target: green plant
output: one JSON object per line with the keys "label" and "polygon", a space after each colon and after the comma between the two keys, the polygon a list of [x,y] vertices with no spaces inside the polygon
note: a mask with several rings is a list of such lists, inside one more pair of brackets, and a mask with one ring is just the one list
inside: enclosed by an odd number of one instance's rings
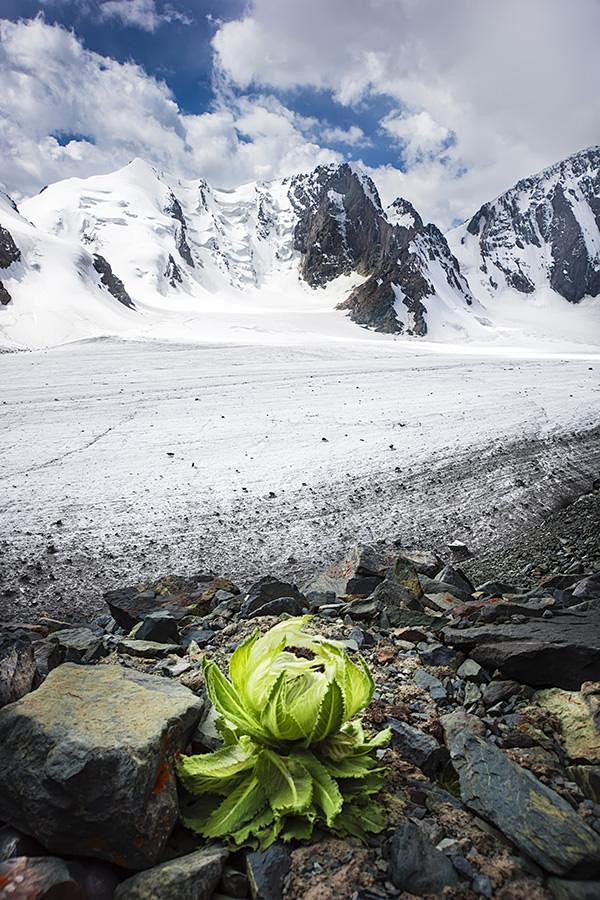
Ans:
{"label": "green plant", "polygon": [[372,698],[374,686],[368,667],[360,656],[355,664],[341,643],[303,632],[309,615],[280,622],[261,637],[258,629],[231,655],[228,680],[212,660],[203,663],[208,694],[219,716],[216,723],[225,745],[212,753],[180,757],[177,768],[183,786],[194,799],[184,805],[183,824],[207,838],[225,838],[233,847],[247,844],[264,849],[277,839],[309,839],[317,825],[326,827],[340,836],[352,835],[364,840],[368,832],[380,832],[385,826],[384,810],[373,798],[383,787],[385,770],[374,753],[390,741],[389,728],[369,739],[356,715]]}

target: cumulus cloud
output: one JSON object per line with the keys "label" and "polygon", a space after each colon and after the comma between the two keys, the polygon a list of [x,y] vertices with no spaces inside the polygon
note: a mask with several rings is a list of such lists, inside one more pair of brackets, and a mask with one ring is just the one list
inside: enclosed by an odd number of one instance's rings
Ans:
{"label": "cumulus cloud", "polygon": [[171,6],[166,6],[159,10],[156,4],[156,0],[100,0],[98,11],[101,19],[117,18],[125,25],[134,26],[150,32],[155,31],[162,23],[177,21],[190,25],[193,20],[187,15]]}
{"label": "cumulus cloud", "polygon": [[152,77],[134,63],[121,63],[85,49],[73,33],[39,19],[23,22],[0,21],[0,117],[3,123],[0,132],[0,184],[17,197],[37,192],[45,183],[67,177],[110,171],[140,155],[163,170],[188,177],[203,177],[226,188],[256,178],[279,177],[342,157],[318,144],[310,137],[317,120],[298,116],[267,95],[227,99],[210,112],[199,115],[183,115],[166,85]]}
{"label": "cumulus cloud", "polygon": [[244,18],[222,24],[213,41],[220,69],[241,88],[289,89],[305,86],[329,91],[343,105],[368,104],[373,97],[385,97],[395,102],[395,112],[381,120],[382,130],[399,141],[404,152],[405,173],[390,165],[381,170],[380,183],[392,193],[404,192],[427,216],[446,224],[463,216],[522,177],[599,140],[597,117],[592,116],[600,89],[600,60],[596,48],[600,25],[600,4],[595,0],[501,0],[452,0],[330,0],[325,4],[320,0],[255,0]]}

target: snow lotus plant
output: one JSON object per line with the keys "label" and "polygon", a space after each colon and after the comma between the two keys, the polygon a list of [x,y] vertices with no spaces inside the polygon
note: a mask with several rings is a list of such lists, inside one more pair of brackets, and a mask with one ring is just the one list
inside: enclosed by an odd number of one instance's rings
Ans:
{"label": "snow lotus plant", "polygon": [[303,632],[309,616],[282,621],[260,637],[259,630],[237,648],[230,659],[228,680],[213,661],[203,663],[207,690],[218,715],[217,726],[225,744],[213,753],[179,757],[178,776],[189,795],[197,795],[184,805],[183,824],[207,838],[223,838],[235,847],[246,844],[263,849],[277,839],[309,839],[316,825],[325,826],[340,836],[352,835],[364,839],[367,832],[380,832],[386,824],[383,809],[373,798],[383,786],[385,772],[374,752],[389,743],[389,728],[368,739],[359,720],[352,718],[370,702],[374,688],[373,678],[361,656],[354,663],[341,643]]}

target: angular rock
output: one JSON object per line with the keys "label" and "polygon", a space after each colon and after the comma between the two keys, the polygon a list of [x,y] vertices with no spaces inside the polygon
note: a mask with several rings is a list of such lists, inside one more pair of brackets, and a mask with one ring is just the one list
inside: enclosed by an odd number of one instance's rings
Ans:
{"label": "angular rock", "polygon": [[29,638],[19,633],[13,634],[0,634],[0,707],[18,700],[32,689],[36,673],[36,663],[32,643]]}
{"label": "angular rock", "polygon": [[453,763],[459,775],[461,799],[468,808],[493,824],[521,850],[551,874],[562,875],[569,873],[576,877],[592,877],[600,871],[600,836],[589,827],[563,798],[541,782],[528,771],[513,763],[501,750],[472,733],[466,731],[458,734],[451,743],[450,749]]}
{"label": "angular rock", "polygon": [[289,850],[279,843],[273,845],[265,851],[259,851],[247,854],[246,859],[247,872],[251,890],[254,900],[282,900],[283,896],[284,881],[291,867],[291,858]]}
{"label": "angular rock", "polygon": [[573,762],[586,762],[600,764],[600,735],[596,729],[593,717],[582,693],[578,692],[570,692],[554,688],[537,692],[534,699],[556,716],[560,723],[561,731],[561,742],[567,754]]}
{"label": "angular rock", "polygon": [[297,597],[286,597],[288,596],[274,599],[250,611],[246,614],[246,618],[254,618],[260,616],[279,616],[285,614],[292,616],[300,616],[306,607],[306,601]]}
{"label": "angular rock", "polygon": [[107,655],[109,651],[104,647],[102,631],[84,627],[80,627],[54,631],[48,639],[58,645],[63,662],[80,662],[85,664],[93,662]]}
{"label": "angular rock", "polygon": [[483,684],[489,679],[482,667],[478,663],[471,659],[466,659],[459,667],[457,670],[457,675],[462,679],[480,684]]}
{"label": "angular rock", "polygon": [[52,851],[98,857],[129,868],[142,868],[154,864],[177,820],[178,808],[172,757],[184,748],[201,714],[204,701],[173,681],[112,665],[90,667],[67,663],[52,671],[39,689],[0,711],[0,819],[33,836]]}
{"label": "angular rock", "polygon": [[444,734],[444,740],[446,747],[450,748],[455,738],[460,734],[466,730],[484,738],[486,730],[485,724],[476,716],[459,707],[455,710],[440,717],[440,721]]}
{"label": "angular rock", "polygon": [[459,591],[470,596],[474,593],[475,589],[471,582],[460,568],[449,565],[447,565],[436,575],[434,580],[450,586],[450,590],[453,587]]}
{"label": "angular rock", "polygon": [[567,771],[571,779],[576,782],[584,796],[596,803],[600,803],[600,766],[592,765],[576,765],[567,767]]}
{"label": "angular rock", "polygon": [[398,556],[394,565],[391,576],[392,580],[401,587],[406,589],[412,593],[418,598],[422,597],[423,591],[419,577],[415,567],[402,556]]}
{"label": "angular rock", "polygon": [[399,889],[418,896],[429,895],[440,896],[446,887],[458,883],[458,876],[451,862],[446,855],[435,847],[414,823],[407,821],[401,823],[396,829],[390,845],[390,866],[392,883]]}
{"label": "angular rock", "polygon": [[103,595],[112,615],[119,625],[128,632],[148,615],[159,610],[165,610],[178,621],[188,614],[199,614],[204,615],[209,611],[211,601],[218,590],[226,590],[236,595],[240,591],[229,579],[207,574],[200,574],[188,578],[179,576],[167,576],[149,585],[138,585],[107,592]]}
{"label": "angular rock", "polygon": [[440,680],[423,669],[417,669],[414,673],[413,678],[415,685],[420,688],[429,690],[432,699],[439,700],[445,700],[447,696],[445,687]]}
{"label": "angular rock", "polygon": [[309,581],[303,588],[303,594],[316,593],[332,593],[336,596],[344,596],[347,591],[347,584],[351,579],[361,576],[384,576],[388,565],[387,559],[375,548],[368,545],[357,545],[341,560],[330,566],[326,570]]}
{"label": "angular rock", "polygon": [[179,639],[177,624],[177,619],[165,610],[159,610],[144,617],[141,623],[135,630],[135,640],[146,640],[164,644],[171,643],[178,643]]}
{"label": "angular rock", "polygon": [[443,567],[442,561],[434,551],[413,549],[407,550],[399,550],[398,558],[401,558],[413,567],[418,574],[423,574],[433,578]]}
{"label": "angular rock", "polygon": [[205,629],[194,627],[192,626],[184,631],[181,638],[180,643],[183,648],[187,649],[192,642],[201,648],[207,645],[214,639],[216,632],[209,629]]}
{"label": "angular rock", "polygon": [[[302,608],[308,605],[305,597],[295,585],[285,582],[272,576],[265,576],[253,585],[244,599],[241,607],[240,614],[245,617],[249,617],[252,613],[257,614],[257,610],[276,600],[283,598],[291,598],[302,603]],[[266,612],[262,615],[278,614]]]}
{"label": "angular rock", "polygon": [[74,878],[66,862],[60,859],[47,857],[19,857],[0,863],[0,897],[18,900],[86,900],[82,887]]}
{"label": "angular rock", "polygon": [[173,859],[135,875],[120,884],[114,894],[115,900],[210,900],[221,878],[224,863],[229,852],[220,846],[208,846],[190,854]]}
{"label": "angular rock", "polygon": [[370,576],[360,575],[352,578],[347,582],[345,592],[348,595],[364,597],[371,595],[374,590],[382,583],[383,579],[381,576]]}
{"label": "angular rock", "polygon": [[434,777],[449,762],[448,750],[438,743],[436,739],[430,735],[421,731],[406,723],[394,718],[390,718],[387,723],[392,729],[392,747],[399,751],[403,757],[423,771],[427,776]]}
{"label": "angular rock", "polygon": [[549,889],[556,900],[597,900],[600,896],[600,881],[573,881],[564,879],[550,878],[547,883]]}
{"label": "angular rock", "polygon": [[583,579],[576,584],[572,592],[573,597],[579,599],[596,599],[600,598],[600,573],[596,573]]}
{"label": "angular rock", "polygon": [[482,584],[477,586],[476,591],[477,593],[481,594],[483,599],[490,597],[509,595],[517,593],[514,587],[504,582],[491,580],[485,582]]}
{"label": "angular rock", "polygon": [[4,861],[12,858],[24,856],[43,856],[45,851],[39,843],[31,837],[22,833],[8,824],[0,828],[0,861]]}
{"label": "angular rock", "polygon": [[461,590],[458,586],[438,580],[439,575],[434,579],[422,574],[419,578],[422,590],[425,594],[433,596],[439,594],[448,595],[456,601],[465,603],[472,600],[472,593]]}
{"label": "angular rock", "polygon": [[482,694],[484,703],[487,707],[491,707],[502,701],[506,700],[518,693],[522,690],[522,686],[514,681],[492,681],[483,688]]}
{"label": "angular rock", "polygon": [[141,640],[124,638],[118,641],[117,646],[118,652],[131,656],[136,657],[152,659],[163,659],[167,656],[172,655],[181,655],[184,649],[178,644],[165,644],[147,640]]}
{"label": "angular rock", "polygon": [[457,653],[450,648],[438,643],[439,644],[431,644],[425,649],[419,651],[419,655],[422,662],[427,665],[436,666],[447,666],[451,665],[456,661]]}
{"label": "angular rock", "polygon": [[600,619],[595,611],[579,613],[556,612],[552,619],[533,619],[521,624],[508,623],[461,628],[445,627],[442,632],[445,642],[469,655],[487,669],[499,669],[510,679],[540,687],[559,687],[569,690],[578,690],[584,681],[600,681]]}

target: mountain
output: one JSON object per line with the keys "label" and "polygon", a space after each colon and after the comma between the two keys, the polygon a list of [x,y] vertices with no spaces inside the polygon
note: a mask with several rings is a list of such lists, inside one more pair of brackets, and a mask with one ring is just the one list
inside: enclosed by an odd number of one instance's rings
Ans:
{"label": "mountain", "polygon": [[468,277],[472,288],[479,296],[494,295],[505,289],[511,289],[525,295],[549,288],[571,303],[578,303],[585,297],[596,297],[600,292],[600,147],[594,147],[575,154],[537,174],[522,180],[495,200],[484,204],[468,222],[453,231],[449,237],[453,249]]}

